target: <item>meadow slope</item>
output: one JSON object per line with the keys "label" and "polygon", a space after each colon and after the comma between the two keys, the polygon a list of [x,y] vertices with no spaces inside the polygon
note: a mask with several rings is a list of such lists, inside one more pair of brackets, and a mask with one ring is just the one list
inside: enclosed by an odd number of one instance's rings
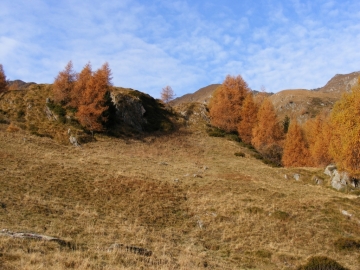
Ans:
{"label": "meadow slope", "polygon": [[[306,168],[271,168],[251,156],[251,152],[236,142],[223,138],[208,137],[203,128],[188,127],[167,135],[152,135],[130,139],[118,139],[98,135],[95,142],[88,143],[79,148],[60,144],[49,138],[31,135],[24,131],[6,132],[8,125],[0,123],[0,230],[5,229],[16,232],[29,232],[58,237],[72,244],[63,247],[57,243],[6,237],[0,237],[0,269],[221,269],[295,269],[313,255],[323,255],[334,259],[350,269],[357,270],[360,263],[360,249],[341,249],[335,243],[340,239],[356,239],[360,234],[360,198],[356,195],[337,192],[325,185],[321,186],[314,185],[310,179],[315,175],[325,178],[320,169]],[[108,249],[115,243],[152,250],[152,256],[142,256],[124,248]],[[291,176],[296,173],[300,174],[300,181],[294,181]],[[343,209],[354,216],[350,218],[340,213]],[[246,157],[236,157],[234,152],[243,152]],[[286,173],[290,179],[283,178]]]}

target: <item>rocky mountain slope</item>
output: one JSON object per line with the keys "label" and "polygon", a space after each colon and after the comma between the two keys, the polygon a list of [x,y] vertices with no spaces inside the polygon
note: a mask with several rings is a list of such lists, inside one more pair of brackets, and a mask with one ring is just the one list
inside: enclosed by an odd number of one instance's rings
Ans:
{"label": "rocky mountain slope", "polygon": [[220,84],[212,84],[202,88],[191,94],[187,94],[183,96],[177,98],[172,101],[171,104],[176,106],[183,103],[196,102],[204,103],[208,103],[208,102],[212,96],[212,94]]}
{"label": "rocky mountain slope", "polygon": [[[330,111],[336,101],[340,99],[342,93],[348,92],[355,83],[360,74],[360,71],[347,74],[338,74],[331,78],[326,85],[320,88],[310,90],[304,89],[290,89],[281,91],[275,94],[270,94],[270,98],[274,105],[280,120],[284,118],[287,115],[292,118],[296,118],[299,122],[303,122],[315,116],[321,111]],[[174,100],[172,104],[177,106],[184,103],[193,102],[207,103],[210,99],[213,93],[219,85],[210,85],[200,89],[192,94],[187,94]]]}
{"label": "rocky mountain slope", "polygon": [[336,101],[340,99],[342,94],[350,91],[352,86],[356,83],[357,79],[360,75],[360,72],[355,72],[348,74],[337,74],[324,86],[320,88],[311,90],[302,89],[286,90],[281,91],[271,96],[270,98],[273,103],[278,115],[281,120],[287,115],[292,118],[296,119],[300,122],[305,122],[306,120],[315,116],[321,111],[330,111]]}

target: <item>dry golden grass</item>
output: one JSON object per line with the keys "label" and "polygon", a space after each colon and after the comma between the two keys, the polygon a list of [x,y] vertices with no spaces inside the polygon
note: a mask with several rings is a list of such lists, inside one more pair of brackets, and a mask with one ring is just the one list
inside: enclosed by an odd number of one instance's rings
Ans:
{"label": "dry golden grass", "polygon": [[[359,269],[360,259],[360,250],[338,251],[334,244],[338,239],[346,237],[357,239],[360,232],[360,199],[355,195],[337,192],[326,186],[316,186],[311,183],[311,176],[321,174],[321,170],[309,168],[290,169],[270,167],[251,157],[251,151],[225,138],[208,137],[204,130],[192,126],[169,135],[140,137],[136,139],[116,139],[97,135],[97,141],[86,144],[79,148],[62,145],[46,137],[37,137],[23,131],[12,133],[6,132],[7,125],[0,123],[0,229],[38,233],[61,238],[72,243],[70,247],[63,247],[54,242],[48,242],[0,237],[0,269],[217,269],[295,269],[312,255],[323,255],[334,259],[351,270]],[[115,243],[144,248],[152,251],[152,256],[147,257],[122,249],[108,250]],[[285,180],[284,174],[291,176],[295,173],[301,174],[301,181]],[[340,213],[344,210],[354,215],[351,219]],[[236,157],[235,152],[244,152],[246,157]]]}

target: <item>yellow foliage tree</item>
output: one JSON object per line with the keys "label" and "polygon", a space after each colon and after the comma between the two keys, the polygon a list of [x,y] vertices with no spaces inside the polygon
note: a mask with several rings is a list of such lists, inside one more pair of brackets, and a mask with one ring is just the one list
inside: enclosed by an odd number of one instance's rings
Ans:
{"label": "yellow foliage tree", "polygon": [[76,74],[73,70],[73,66],[72,61],[69,61],[64,70],[60,72],[59,73],[55,79],[53,86],[53,93],[55,102],[62,103],[60,104],[66,105],[70,102],[71,98],[71,94],[76,78]]}
{"label": "yellow foliage tree", "polygon": [[252,93],[249,93],[246,97],[241,108],[241,120],[238,126],[238,132],[239,136],[243,142],[250,144],[251,144],[252,135],[252,131],[256,123],[257,119],[257,115],[258,107],[254,101],[254,99]]}
{"label": "yellow foliage tree", "polygon": [[8,90],[8,88],[5,72],[4,72],[2,64],[0,64],[0,93],[4,92]]}
{"label": "yellow foliage tree", "polygon": [[285,140],[282,161],[283,165],[287,167],[298,167],[305,166],[309,165],[310,159],[310,153],[307,147],[304,134],[299,124],[295,120],[291,122]]}
{"label": "yellow foliage tree", "polygon": [[237,131],[238,125],[241,119],[241,108],[245,97],[251,92],[247,84],[240,75],[235,77],[228,75],[221,86],[218,87],[214,93],[209,105],[211,122],[212,125],[224,130],[228,132],[232,132]]}
{"label": "yellow foliage tree", "polygon": [[345,93],[339,101],[334,106],[331,117],[332,131],[332,139],[330,145],[330,153],[340,169],[345,170],[355,177],[360,177],[360,76],[356,85],[354,85],[350,93]]}

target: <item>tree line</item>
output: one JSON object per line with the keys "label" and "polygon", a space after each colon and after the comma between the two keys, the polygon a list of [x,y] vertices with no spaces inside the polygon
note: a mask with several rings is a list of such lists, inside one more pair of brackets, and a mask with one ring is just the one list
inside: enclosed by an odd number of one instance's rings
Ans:
{"label": "tree line", "polygon": [[314,118],[301,125],[294,119],[286,117],[281,122],[277,117],[272,103],[265,93],[254,95],[242,77],[228,75],[221,86],[215,91],[209,105],[211,124],[227,132],[236,133],[243,142],[252,146],[266,158],[280,165],[288,167],[315,166],[323,166],[335,161],[339,168],[347,171],[354,177],[360,177],[360,77],[350,93],[345,93],[335,105],[331,113],[321,113]]}

